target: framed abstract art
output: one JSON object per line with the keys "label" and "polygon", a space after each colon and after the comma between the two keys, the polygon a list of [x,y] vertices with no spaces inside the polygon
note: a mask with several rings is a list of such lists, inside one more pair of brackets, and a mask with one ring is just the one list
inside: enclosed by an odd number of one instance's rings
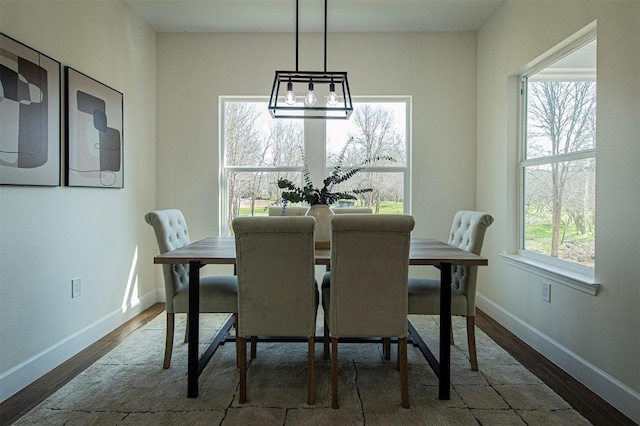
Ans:
{"label": "framed abstract art", "polygon": [[59,62],[5,35],[0,33],[0,185],[29,185],[56,186],[60,185],[60,125],[61,97],[60,86],[61,66]]}
{"label": "framed abstract art", "polygon": [[124,188],[123,94],[70,67],[65,67],[66,99],[67,112],[66,119],[66,139],[67,155],[66,184],[70,186],[116,188]]}

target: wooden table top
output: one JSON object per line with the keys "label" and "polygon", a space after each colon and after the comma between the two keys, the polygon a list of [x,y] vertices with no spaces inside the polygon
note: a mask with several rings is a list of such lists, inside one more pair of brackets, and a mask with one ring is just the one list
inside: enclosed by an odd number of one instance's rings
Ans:
{"label": "wooden table top", "polygon": [[[202,240],[195,242],[176,250],[155,256],[154,264],[183,264],[195,261],[205,264],[234,264],[236,256],[234,237],[209,237]],[[456,265],[474,265],[479,266],[488,265],[488,260],[482,257],[455,247],[434,239],[412,237],[410,249],[410,265],[430,265],[437,266],[443,263],[448,263]],[[315,249],[315,264],[320,265],[330,265],[331,249]]]}

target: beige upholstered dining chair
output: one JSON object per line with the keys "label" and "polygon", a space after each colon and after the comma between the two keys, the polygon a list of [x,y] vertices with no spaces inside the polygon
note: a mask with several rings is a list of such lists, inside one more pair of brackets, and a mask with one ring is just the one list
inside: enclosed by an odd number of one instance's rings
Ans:
{"label": "beige upholstered dining chair", "polygon": [[268,216],[305,216],[308,210],[308,207],[300,206],[288,206],[283,210],[283,206],[270,206],[268,209]]}
{"label": "beige upholstered dining chair", "polygon": [[[163,368],[169,368],[171,360],[175,323],[175,313],[188,313],[189,265],[175,264],[163,264],[163,269],[165,285],[166,311],[167,315],[165,353],[164,357]],[[160,254],[180,248],[190,243],[189,235],[186,221],[181,211],[176,209],[169,209],[149,212],[145,215],[145,219],[154,229],[159,248]],[[235,276],[211,276],[200,278],[200,312],[213,313],[237,313],[237,280]],[[185,343],[188,334],[185,330]]]}
{"label": "beige upholstered dining chair", "polygon": [[[465,316],[467,324],[467,336],[471,369],[476,372],[478,369],[475,340],[475,309],[477,266],[452,266],[452,292],[451,311],[452,315]],[[454,217],[450,233],[448,244],[475,254],[480,255],[486,230],[494,221],[493,217],[487,213],[474,211],[458,211]],[[440,279],[410,278],[408,286],[409,302],[409,314],[438,315],[440,311]]]}
{"label": "beige upholstered dining chair", "polygon": [[308,392],[307,403],[311,405],[315,403],[314,380],[314,341],[318,300],[318,292],[314,274],[314,236],[315,220],[311,217],[244,217],[233,219],[232,226],[235,235],[238,283],[238,321],[236,334],[238,341],[240,377],[240,403],[246,402],[246,338],[252,336],[297,337],[306,337],[308,342]]}
{"label": "beige upholstered dining chair", "polygon": [[325,359],[328,351],[329,334],[331,338],[332,408],[338,408],[338,342],[340,338],[357,337],[369,337],[398,338],[398,361],[400,372],[402,407],[409,408],[407,352],[407,291],[410,239],[410,234],[414,226],[414,217],[406,215],[336,215],[331,220],[332,231],[330,287],[323,289],[322,300],[324,311],[324,333]]}
{"label": "beige upholstered dining chair", "polygon": [[[270,206],[268,209],[268,216],[305,216],[308,210],[308,207],[300,206],[289,206],[284,210],[284,215],[282,206]],[[336,214],[371,214],[373,209],[366,207],[358,207],[344,208],[332,207],[332,211]]]}
{"label": "beige upholstered dining chair", "polygon": [[367,207],[352,207],[346,208],[332,207],[332,211],[336,214],[372,214],[373,212],[371,208]]}

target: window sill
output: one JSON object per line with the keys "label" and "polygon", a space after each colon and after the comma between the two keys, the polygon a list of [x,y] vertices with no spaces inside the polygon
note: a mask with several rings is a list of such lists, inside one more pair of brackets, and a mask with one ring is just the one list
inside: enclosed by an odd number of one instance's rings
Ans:
{"label": "window sill", "polygon": [[593,296],[596,296],[601,283],[596,282],[594,275],[576,273],[559,267],[549,265],[520,255],[504,254],[499,254],[505,263],[515,267],[551,280],[560,284],[562,284]]}

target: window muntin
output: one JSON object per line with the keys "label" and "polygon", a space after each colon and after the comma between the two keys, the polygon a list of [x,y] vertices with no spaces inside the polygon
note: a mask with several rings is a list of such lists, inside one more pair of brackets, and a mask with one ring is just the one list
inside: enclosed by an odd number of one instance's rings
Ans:
{"label": "window muntin", "polygon": [[[281,196],[276,183],[279,177],[302,183],[303,166],[305,158],[313,175],[327,176],[333,170],[338,153],[349,138],[353,137],[344,166],[360,164],[368,157],[355,141],[363,132],[349,120],[327,120],[324,126],[305,126],[305,120],[273,120],[267,110],[267,98],[220,97],[220,158],[224,159],[221,165],[220,193],[220,235],[231,235],[230,222],[236,216],[266,215],[269,206]],[[342,190],[369,187],[374,188],[374,192],[361,196],[356,200],[341,201],[337,206],[369,206],[377,213],[409,213],[409,153],[410,97],[394,98],[370,98],[359,101],[354,98],[354,114],[366,119],[373,112],[387,111],[387,125],[384,131],[393,135],[393,148],[384,138],[374,157],[392,156],[394,161],[373,161],[365,163],[365,170],[343,184]],[[317,146],[313,150],[305,144],[316,143],[325,140],[324,155],[304,155],[309,152],[318,153]],[[342,126],[333,127],[332,123],[341,123]]]}
{"label": "window muntin", "polygon": [[524,76],[522,83],[524,122],[521,169],[521,253],[533,255],[561,265],[593,268],[595,263],[595,227],[596,99],[595,63],[596,42],[593,35],[590,40],[558,60],[531,74]]}

